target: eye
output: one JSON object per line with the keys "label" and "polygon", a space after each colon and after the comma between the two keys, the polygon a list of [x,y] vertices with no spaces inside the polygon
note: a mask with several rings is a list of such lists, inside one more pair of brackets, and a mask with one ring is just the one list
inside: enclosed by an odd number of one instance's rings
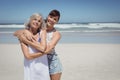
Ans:
{"label": "eye", "polygon": [[35,17],[33,20],[37,20]]}
{"label": "eye", "polygon": [[58,19],[54,18],[55,21],[58,21],[56,20]]}
{"label": "eye", "polygon": [[53,16],[50,16],[50,18],[53,18]]}
{"label": "eye", "polygon": [[41,22],[41,20],[38,20],[38,22]]}

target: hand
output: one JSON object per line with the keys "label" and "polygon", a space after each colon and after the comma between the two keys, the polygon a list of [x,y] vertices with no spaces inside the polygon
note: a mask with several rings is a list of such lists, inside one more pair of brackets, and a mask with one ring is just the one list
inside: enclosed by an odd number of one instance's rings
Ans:
{"label": "hand", "polygon": [[25,39],[27,38],[23,35],[20,35],[18,38],[21,43],[24,39]]}
{"label": "hand", "polygon": [[50,45],[47,45],[47,47],[44,53],[45,54],[51,54],[52,53],[54,49],[50,49]]}
{"label": "hand", "polygon": [[35,37],[32,37],[31,41],[36,44],[40,44],[41,43],[37,41]]}
{"label": "hand", "polygon": [[32,36],[31,41],[34,42],[38,42],[34,36]]}
{"label": "hand", "polygon": [[33,36],[31,32],[27,30],[26,29],[23,33],[26,38],[27,39],[31,41]]}

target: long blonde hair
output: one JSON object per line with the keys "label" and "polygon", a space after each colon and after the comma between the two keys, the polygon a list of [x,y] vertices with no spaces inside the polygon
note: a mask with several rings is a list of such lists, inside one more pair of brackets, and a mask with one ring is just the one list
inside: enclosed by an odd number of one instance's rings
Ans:
{"label": "long blonde hair", "polygon": [[46,25],[42,15],[39,13],[35,13],[31,15],[27,22],[24,23],[25,27],[25,29],[28,29],[29,31],[30,25],[31,20],[32,20],[37,17],[41,17],[41,21],[42,21],[41,25],[40,25],[38,30],[36,31],[39,32],[41,28],[42,29],[46,29]]}

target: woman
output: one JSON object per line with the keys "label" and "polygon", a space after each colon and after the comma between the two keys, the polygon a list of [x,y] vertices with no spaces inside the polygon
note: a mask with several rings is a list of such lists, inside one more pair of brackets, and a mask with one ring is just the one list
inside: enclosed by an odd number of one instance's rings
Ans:
{"label": "woman", "polygon": [[[60,40],[61,36],[60,32],[55,29],[54,26],[59,20],[60,16],[60,12],[57,10],[52,10],[49,14],[46,20],[47,34],[47,40],[46,38],[47,42],[47,47],[45,51],[44,50],[44,54],[47,54],[48,58],[49,67],[49,71],[51,80],[60,80],[62,72],[62,66],[58,57],[57,53],[55,51],[55,47],[59,40]],[[30,32],[26,31],[23,30],[23,32],[21,31],[23,33],[28,36],[25,37],[28,39],[28,40],[21,38],[20,39],[27,44],[33,46],[31,45],[35,43],[36,42],[29,43],[31,42],[29,42],[32,37],[33,39],[33,37]],[[34,46],[33,47],[37,48],[38,47]]]}
{"label": "woman", "polygon": [[[50,54],[46,55],[48,56],[49,69],[51,80],[60,80],[62,72],[62,66],[59,59],[57,54],[55,50],[55,47],[59,40],[60,40],[61,36],[60,32],[55,29],[54,26],[59,20],[60,16],[60,12],[57,10],[52,10],[49,14],[46,20],[47,30],[47,46],[48,44],[47,48],[48,47],[45,52]],[[48,52],[51,51],[50,53]]]}
{"label": "woman", "polygon": [[[21,39],[20,42],[22,50],[23,53],[25,58],[24,59],[24,80],[50,80],[49,73],[48,62],[47,55],[44,54],[43,56],[42,52],[45,50],[46,46],[46,30],[42,28],[42,26],[44,22],[44,21],[41,15],[37,13],[35,14],[33,14],[30,18],[30,19],[26,25],[26,30],[27,30],[34,36],[31,39],[31,41],[26,41],[29,43],[33,42],[35,44],[31,44],[31,46],[25,43],[26,38],[24,36],[19,36],[17,35],[22,33],[19,31],[17,31],[13,34],[16,36],[20,38],[20,37],[25,40],[24,41],[24,43]],[[32,47],[36,47],[36,49],[34,48]]]}

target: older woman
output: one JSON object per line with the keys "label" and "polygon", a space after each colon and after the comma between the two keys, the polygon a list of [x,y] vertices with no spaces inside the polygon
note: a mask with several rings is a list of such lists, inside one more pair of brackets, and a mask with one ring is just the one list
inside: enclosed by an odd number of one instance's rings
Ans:
{"label": "older woman", "polygon": [[[17,35],[20,34],[24,34],[19,31],[17,31],[13,34],[16,36],[20,38],[21,37],[23,40],[24,38],[24,41],[20,40],[21,48],[25,58],[24,59],[24,80],[50,80],[49,71],[48,64],[48,60],[47,55],[44,54],[43,56],[42,51],[43,53],[46,47],[46,31],[47,30],[43,29],[42,24],[43,26],[44,21],[41,15],[37,13],[35,14],[34,14],[30,17],[29,21],[25,24],[26,27],[26,31],[27,30],[31,33],[33,37],[29,40],[31,41],[26,41],[29,43],[34,42],[34,44],[31,44],[31,46],[25,43],[26,39],[24,36],[19,36]],[[32,47],[36,47],[36,49],[34,48]]]}

